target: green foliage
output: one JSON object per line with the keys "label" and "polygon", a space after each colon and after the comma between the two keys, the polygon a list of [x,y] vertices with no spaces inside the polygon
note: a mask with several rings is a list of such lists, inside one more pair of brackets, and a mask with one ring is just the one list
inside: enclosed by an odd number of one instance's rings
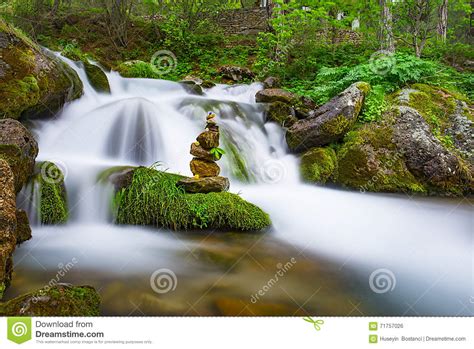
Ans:
{"label": "green foliage", "polygon": [[210,149],[210,154],[213,155],[216,160],[220,160],[225,153],[226,152],[222,149],[217,147]]}
{"label": "green foliage", "polygon": [[229,192],[201,194],[186,194],[183,189],[175,185],[183,176],[158,171],[153,168],[137,168],[134,172],[131,184],[117,193],[114,200],[116,211],[116,221],[121,224],[128,224],[151,225],[168,228],[173,230],[201,228],[215,229],[258,230],[264,229],[271,224],[268,215],[256,206],[243,200],[238,196]]}
{"label": "green foliage", "polygon": [[380,85],[376,85],[371,88],[365,99],[362,111],[360,115],[359,114],[359,119],[364,122],[371,122],[379,120],[382,114],[387,108],[388,104],[385,100],[385,89]]}

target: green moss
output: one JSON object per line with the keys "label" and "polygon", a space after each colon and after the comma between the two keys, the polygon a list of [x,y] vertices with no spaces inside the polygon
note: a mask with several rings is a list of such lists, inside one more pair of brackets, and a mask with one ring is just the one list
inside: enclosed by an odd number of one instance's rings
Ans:
{"label": "green moss", "polygon": [[339,150],[337,154],[338,164],[334,176],[334,181],[348,187],[355,188],[364,191],[387,192],[394,192],[405,191],[410,192],[425,193],[426,189],[423,184],[419,182],[407,168],[404,159],[403,154],[398,151],[392,139],[393,133],[392,129],[389,125],[379,124],[367,124],[357,130],[349,132],[345,138],[345,142]]}
{"label": "green moss", "polygon": [[357,83],[356,87],[364,93],[364,95],[366,95],[370,92],[371,88],[370,84],[369,84],[365,82],[360,82],[358,83]]}
{"label": "green moss", "polygon": [[137,60],[133,61],[130,61],[122,63],[118,66],[116,70],[124,77],[131,78],[155,78],[157,79],[161,77],[155,66],[150,63]]}
{"label": "green moss", "polygon": [[[36,174],[32,180],[37,184],[40,198],[40,204],[38,210],[40,221],[44,224],[62,224],[67,222],[69,214],[68,212],[66,191],[64,185],[64,175],[59,167],[50,162],[43,162],[37,164]],[[35,190],[35,185],[33,185],[31,190]]]}
{"label": "green moss", "polygon": [[3,84],[0,93],[2,98],[0,101],[0,118],[7,118],[11,116],[20,114],[30,106],[39,102],[40,98],[40,90],[36,78],[31,75],[27,75],[21,80],[12,79]]}
{"label": "green moss", "polygon": [[251,175],[247,169],[247,164],[245,160],[241,155],[239,149],[231,142],[226,139],[224,131],[223,134],[222,132],[224,146],[227,151],[226,154],[230,164],[230,169],[233,176],[243,182],[250,182],[254,179]]}
{"label": "green moss", "polygon": [[77,286],[57,285],[50,288],[46,287],[40,290],[17,297],[5,303],[0,303],[0,315],[5,316],[23,315],[38,316],[96,316],[100,315],[100,297],[93,287],[87,286]]}
{"label": "green moss", "polygon": [[314,148],[304,153],[301,159],[300,170],[301,168],[301,174],[304,180],[312,182],[323,183],[327,182],[331,176],[335,169],[337,165],[337,160],[335,151],[331,148]]}
{"label": "green moss", "polygon": [[115,198],[116,216],[117,222],[121,224],[151,225],[175,230],[199,228],[216,229],[233,229],[245,231],[256,231],[268,227],[271,223],[268,215],[258,207],[242,199],[238,196],[227,192],[202,194],[188,194],[176,186],[177,181],[183,176],[158,171],[152,168],[138,168],[134,172],[131,184],[117,193]]}
{"label": "green moss", "polygon": [[350,128],[351,124],[351,123],[347,118],[342,115],[338,115],[338,116],[327,122],[323,124],[323,130],[329,134],[334,135],[340,135],[344,133]]}
{"label": "green moss", "polygon": [[96,66],[85,61],[84,63],[85,71],[90,83],[96,91],[110,93],[110,86],[106,75],[100,67]]}
{"label": "green moss", "polygon": [[4,282],[0,283],[0,299],[4,298],[3,297],[4,292],[6,288],[5,284],[3,283]]}

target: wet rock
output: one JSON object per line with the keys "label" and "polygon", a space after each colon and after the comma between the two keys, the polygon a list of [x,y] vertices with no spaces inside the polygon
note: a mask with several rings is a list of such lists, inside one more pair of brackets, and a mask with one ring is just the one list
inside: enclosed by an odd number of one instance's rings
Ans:
{"label": "wet rock", "polygon": [[223,192],[228,190],[230,185],[228,178],[219,176],[214,177],[198,178],[184,178],[178,181],[177,184],[178,187],[182,187],[186,192],[191,193],[202,193],[219,192]]}
{"label": "wet rock", "polygon": [[77,73],[56,57],[40,48],[22,33],[0,19],[0,40],[2,52],[0,59],[0,118],[35,118],[53,116],[68,102],[81,96],[83,87]]}
{"label": "wet rock", "polygon": [[190,163],[190,168],[193,175],[197,175],[200,177],[211,177],[218,176],[220,172],[220,169],[218,165],[214,162],[208,161],[201,159],[197,158],[193,158],[191,162]]}
{"label": "wet rock", "polygon": [[470,164],[471,168],[474,168],[474,122],[467,116],[473,112],[469,107],[466,102],[457,100],[454,112],[449,115],[450,120],[450,124],[446,129],[446,134],[452,138],[454,145],[461,154]]}
{"label": "wet rock", "polygon": [[442,190],[457,188],[462,191],[472,191],[473,187],[472,176],[458,157],[447,150],[431,132],[429,127],[425,120],[415,109],[408,107],[400,106],[398,115],[394,129],[394,140],[398,148],[404,155],[407,166],[412,173],[419,178],[423,179],[426,183]]}
{"label": "wet rock", "polygon": [[241,82],[245,80],[251,80],[255,78],[255,75],[250,69],[242,67],[234,66],[227,66],[227,65],[219,68],[218,73],[225,79],[232,80],[230,81],[237,82]]}
{"label": "wet rock", "polygon": [[30,131],[23,126],[20,122],[12,119],[4,119],[0,121],[0,157],[8,162],[14,174],[15,182],[15,188],[16,192],[19,192],[33,172],[36,157],[38,153],[38,146],[36,141]]}
{"label": "wet rock", "polygon": [[279,88],[280,86],[280,80],[279,78],[270,76],[271,77],[267,77],[263,82],[264,88],[266,89],[270,89]]}
{"label": "wet rock", "polygon": [[295,115],[295,109],[287,104],[280,102],[274,102],[269,105],[267,111],[265,112],[265,116],[267,121],[272,121],[277,123],[281,126],[285,128],[291,127],[294,123],[298,121]]}
{"label": "wet rock", "polygon": [[5,316],[96,316],[100,315],[100,296],[92,286],[74,286],[67,284],[57,284],[51,287],[47,286],[43,289],[19,296],[4,303],[0,303],[0,315]]}
{"label": "wet rock", "polygon": [[342,139],[355,123],[363,104],[365,96],[368,90],[368,85],[364,83],[355,83],[315,111],[310,117],[299,121],[295,123],[287,130],[286,139],[289,147],[291,151],[300,152],[315,147],[323,146]]}
{"label": "wet rock", "polygon": [[16,198],[14,184],[14,177],[9,165],[5,160],[0,159],[0,300],[3,296],[3,292],[10,283],[13,263],[12,262],[12,255],[15,249],[16,241]]}
{"label": "wet rock", "polygon": [[201,86],[195,82],[193,81],[181,81],[180,84],[188,93],[195,95],[204,95],[204,93]]}
{"label": "wet rock", "polygon": [[202,132],[197,138],[198,143],[199,141],[199,145],[206,149],[210,149],[215,148],[219,146],[219,134],[218,132],[210,131],[204,131],[206,132]]}
{"label": "wet rock", "polygon": [[256,102],[261,103],[267,103],[280,102],[292,105],[298,104],[299,100],[299,97],[293,93],[282,89],[276,88],[272,88],[270,89],[265,89],[257,92],[256,97]]}
{"label": "wet rock", "polygon": [[27,214],[24,210],[16,210],[17,227],[16,228],[16,240],[17,244],[19,244],[32,238],[32,233]]}
{"label": "wet rock", "polygon": [[213,82],[208,80],[201,82],[201,87],[204,88],[212,88],[216,86],[217,85]]}
{"label": "wet rock", "polygon": [[88,79],[90,83],[97,92],[104,93],[110,93],[110,87],[108,79],[106,75],[101,68],[88,62],[83,62],[86,74]]}

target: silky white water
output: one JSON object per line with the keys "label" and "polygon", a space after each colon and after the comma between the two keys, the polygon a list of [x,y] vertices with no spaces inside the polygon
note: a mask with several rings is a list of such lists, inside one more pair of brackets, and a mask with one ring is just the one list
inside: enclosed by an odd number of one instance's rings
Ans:
{"label": "silky white water", "polygon": [[[107,168],[122,165],[151,165],[158,162],[163,170],[189,175],[190,145],[204,128],[207,111],[214,111],[223,136],[223,146],[227,153],[220,162],[223,175],[231,178],[231,191],[260,206],[272,216],[273,228],[268,234],[299,251],[298,258],[309,255],[328,261],[342,272],[348,272],[359,286],[355,299],[359,298],[393,310],[398,314],[427,314],[472,315],[474,299],[473,215],[471,202],[460,199],[456,200],[417,198],[404,195],[367,194],[304,184],[299,179],[297,158],[288,153],[282,129],[277,124],[265,122],[262,106],[255,103],[255,94],[262,86],[257,84],[230,87],[221,85],[205,91],[205,96],[190,95],[179,84],[162,80],[126,79],[113,72],[107,73],[112,94],[98,94],[90,85],[82,68],[69,60],[61,58],[77,71],[84,84],[84,96],[68,105],[52,120],[38,122],[34,126],[40,149],[38,160],[53,161],[63,169],[71,214],[70,222],[63,226],[42,226],[33,224],[33,239],[23,244],[16,252],[15,263],[20,269],[53,270],[75,256],[81,257],[78,267],[87,272],[114,275],[148,274],[163,266],[173,270],[184,268],[174,252],[185,249],[192,249],[200,244],[169,232],[138,227],[118,227],[111,222],[109,210],[112,190],[98,183],[98,175]],[[370,290],[370,274],[379,269],[388,269],[393,275],[390,289],[382,294]],[[246,165],[247,184],[236,171],[231,149],[237,150]],[[32,223],[38,222],[34,217],[35,205],[28,209]],[[344,293],[352,294],[351,286],[348,282]]]}

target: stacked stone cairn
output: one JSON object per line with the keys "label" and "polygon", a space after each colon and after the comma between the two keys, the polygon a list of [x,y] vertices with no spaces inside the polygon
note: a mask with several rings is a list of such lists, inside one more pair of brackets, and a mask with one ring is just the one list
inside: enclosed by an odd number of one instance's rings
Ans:
{"label": "stacked stone cairn", "polygon": [[207,117],[207,122],[205,131],[198,136],[195,142],[191,144],[190,154],[194,156],[190,163],[190,169],[194,177],[187,177],[180,180],[177,185],[189,193],[198,193],[221,192],[229,190],[229,180],[225,177],[219,176],[220,168],[216,162],[220,159],[218,154],[211,150],[219,148],[219,128],[214,120],[216,115],[210,111]]}

